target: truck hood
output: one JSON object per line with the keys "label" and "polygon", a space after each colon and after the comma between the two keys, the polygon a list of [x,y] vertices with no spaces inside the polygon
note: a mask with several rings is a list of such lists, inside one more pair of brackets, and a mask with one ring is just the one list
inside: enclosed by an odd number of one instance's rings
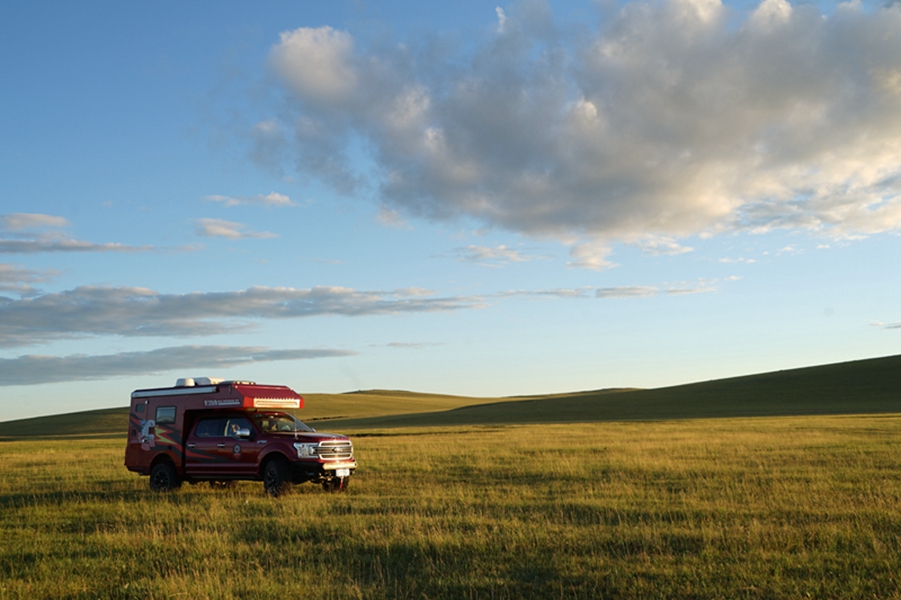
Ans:
{"label": "truck hood", "polygon": [[267,433],[264,437],[268,438],[286,440],[295,440],[299,442],[317,442],[327,440],[341,440],[350,439],[344,435],[315,431],[317,432],[297,432],[296,434],[292,432],[277,432]]}

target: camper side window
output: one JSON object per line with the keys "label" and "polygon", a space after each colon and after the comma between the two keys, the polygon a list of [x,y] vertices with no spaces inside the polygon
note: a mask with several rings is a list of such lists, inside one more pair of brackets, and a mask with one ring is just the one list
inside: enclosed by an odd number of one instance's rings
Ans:
{"label": "camper side window", "polygon": [[176,407],[172,406],[173,407],[158,407],[156,411],[156,416],[155,420],[157,425],[167,424],[171,424],[175,423],[176,411]]}

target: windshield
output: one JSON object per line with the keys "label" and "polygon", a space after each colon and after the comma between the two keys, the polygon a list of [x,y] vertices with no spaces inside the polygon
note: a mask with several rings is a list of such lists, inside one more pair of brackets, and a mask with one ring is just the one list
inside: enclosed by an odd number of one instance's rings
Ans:
{"label": "windshield", "polygon": [[282,433],[305,432],[313,432],[314,430],[292,415],[285,413],[255,413],[251,415],[254,421],[261,430],[266,433]]}

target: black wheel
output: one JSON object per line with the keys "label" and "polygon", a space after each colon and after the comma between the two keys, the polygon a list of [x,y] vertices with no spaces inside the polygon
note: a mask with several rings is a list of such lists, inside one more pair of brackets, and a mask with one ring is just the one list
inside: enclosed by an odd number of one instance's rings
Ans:
{"label": "black wheel", "polygon": [[333,493],[346,491],[349,481],[349,477],[336,477],[323,482],[323,489],[327,492]]}
{"label": "black wheel", "polygon": [[267,494],[273,497],[277,497],[287,491],[290,486],[290,470],[288,465],[284,459],[272,459],[264,465],[263,474],[263,478],[264,488]]}
{"label": "black wheel", "polygon": [[209,482],[210,487],[214,489],[230,489],[236,486],[236,482],[233,480],[214,480]]}
{"label": "black wheel", "polygon": [[152,490],[159,492],[167,492],[178,488],[181,484],[174,466],[172,463],[164,461],[156,464],[151,470],[149,483]]}

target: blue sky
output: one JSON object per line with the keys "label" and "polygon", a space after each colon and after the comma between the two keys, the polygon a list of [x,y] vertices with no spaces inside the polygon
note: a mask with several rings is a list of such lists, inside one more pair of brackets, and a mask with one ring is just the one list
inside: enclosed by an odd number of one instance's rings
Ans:
{"label": "blue sky", "polygon": [[901,14],[898,4],[636,0],[628,2],[465,2],[434,6],[410,2],[154,3],[1,3],[0,24],[0,420],[123,405],[134,388],[172,385],[177,377],[210,376],[288,384],[303,393],[382,388],[492,396],[622,387],[655,387],[745,374],[895,354],[901,349],[901,279],[894,273],[901,245]]}

